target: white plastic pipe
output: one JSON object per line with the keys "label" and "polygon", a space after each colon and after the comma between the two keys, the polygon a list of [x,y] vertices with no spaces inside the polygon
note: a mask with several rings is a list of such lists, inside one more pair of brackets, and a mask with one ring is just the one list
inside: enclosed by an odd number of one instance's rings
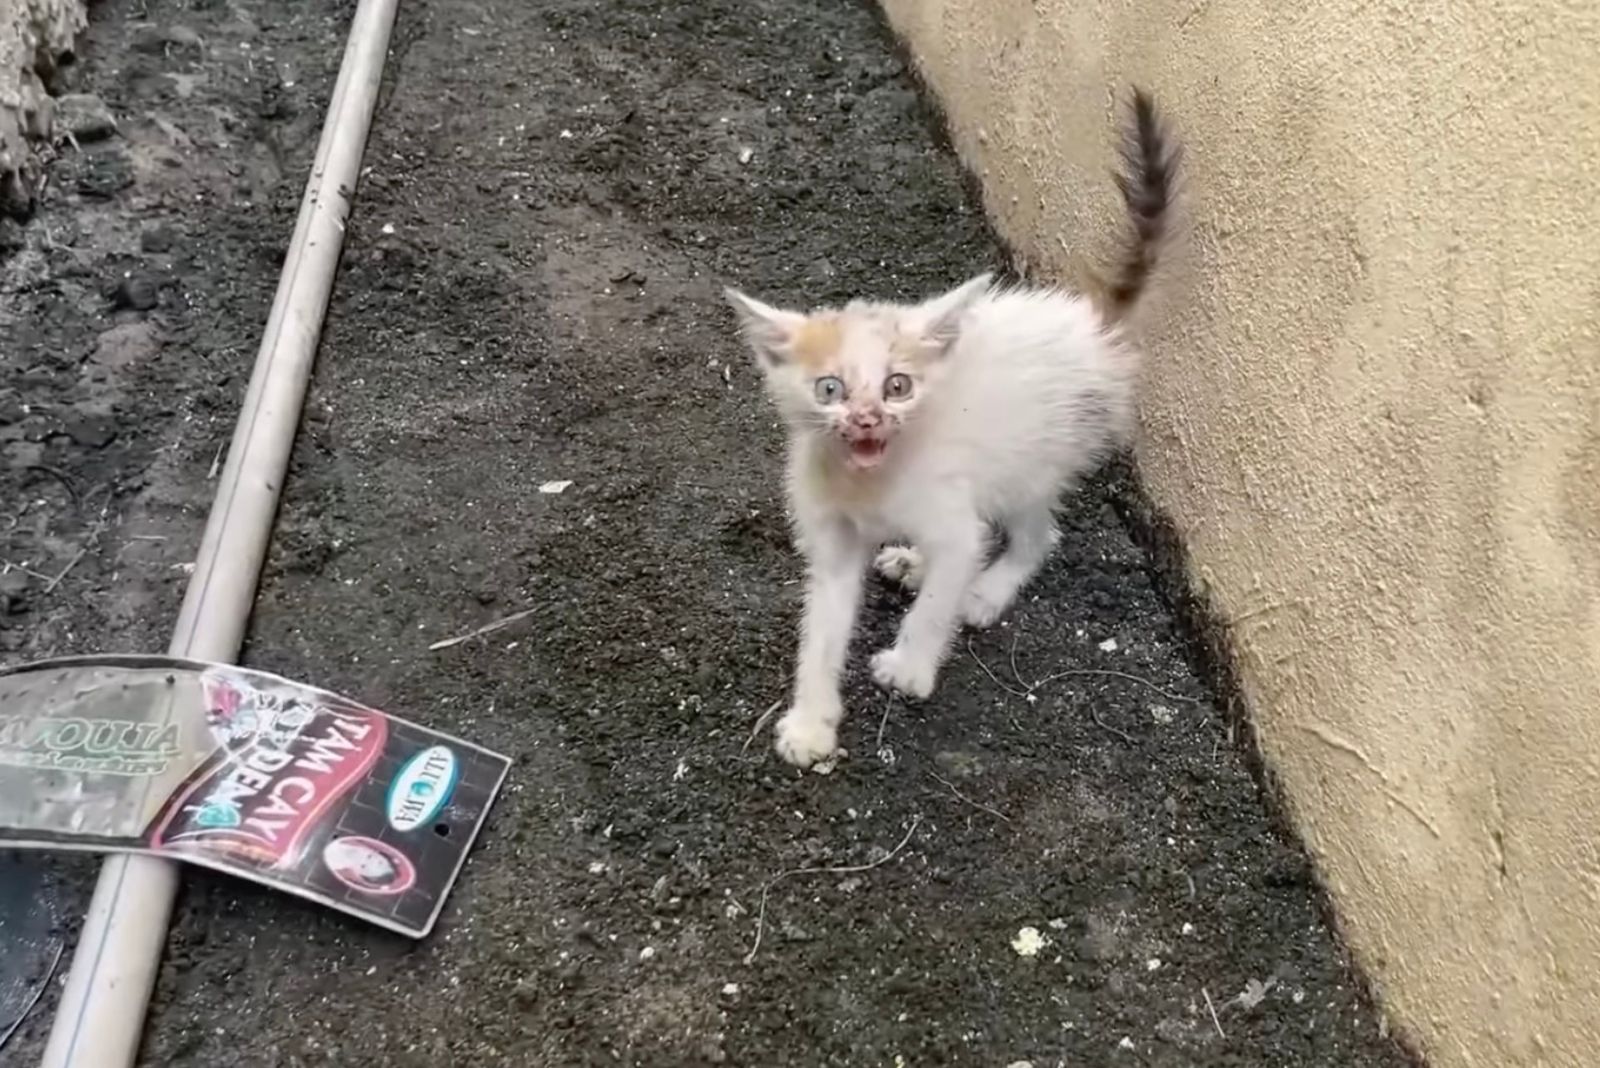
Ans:
{"label": "white plastic pipe", "polygon": [[[382,74],[398,0],[361,0],[354,19],[287,257],[198,556],[169,648],[171,655],[218,662],[236,660],[251,611],[327,306]],[[82,930],[42,1063],[43,1068],[126,1068],[134,1063],[167,931],[178,877],[176,864],[143,856],[115,856],[105,862]]]}

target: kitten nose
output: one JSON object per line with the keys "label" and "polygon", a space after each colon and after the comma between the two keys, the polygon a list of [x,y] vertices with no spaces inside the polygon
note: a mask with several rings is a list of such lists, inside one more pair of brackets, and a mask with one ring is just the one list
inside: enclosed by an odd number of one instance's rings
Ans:
{"label": "kitten nose", "polygon": [[854,410],[850,415],[850,421],[852,425],[865,429],[876,429],[883,421],[882,412],[876,409]]}

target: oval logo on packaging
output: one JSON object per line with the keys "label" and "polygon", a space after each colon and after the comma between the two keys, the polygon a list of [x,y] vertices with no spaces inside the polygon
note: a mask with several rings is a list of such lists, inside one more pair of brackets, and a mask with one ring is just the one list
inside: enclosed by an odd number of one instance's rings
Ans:
{"label": "oval logo on packaging", "polygon": [[454,790],[459,772],[459,764],[454,752],[443,746],[434,746],[416,754],[400,768],[389,788],[386,803],[387,822],[397,831],[409,832],[433,820],[444,808]]}

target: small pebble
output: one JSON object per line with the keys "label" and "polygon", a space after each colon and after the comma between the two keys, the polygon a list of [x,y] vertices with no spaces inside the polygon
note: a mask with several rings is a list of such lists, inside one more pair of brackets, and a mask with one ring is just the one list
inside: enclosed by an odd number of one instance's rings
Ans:
{"label": "small pebble", "polygon": [[117,130],[117,125],[111,112],[103,100],[92,94],[69,94],[55,99],[53,117],[54,127],[59,134],[69,135],[76,140],[84,143],[103,140],[112,136]]}
{"label": "small pebble", "polygon": [[1030,926],[1023,926],[1011,942],[1011,946],[1018,955],[1025,957],[1035,957],[1048,942],[1037,928]]}

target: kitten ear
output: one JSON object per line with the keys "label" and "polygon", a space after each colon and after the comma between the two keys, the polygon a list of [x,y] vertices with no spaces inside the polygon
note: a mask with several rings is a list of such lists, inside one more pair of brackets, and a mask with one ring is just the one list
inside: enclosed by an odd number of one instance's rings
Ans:
{"label": "kitten ear", "polygon": [[785,363],[789,357],[789,348],[795,333],[805,320],[805,315],[772,307],[730,287],[724,290],[724,297],[737,313],[740,332],[758,360],[765,368]]}
{"label": "kitten ear", "polygon": [[942,352],[958,338],[962,317],[973,303],[990,291],[993,280],[993,273],[984,273],[948,292],[925,302],[917,308],[918,327],[923,338]]}

